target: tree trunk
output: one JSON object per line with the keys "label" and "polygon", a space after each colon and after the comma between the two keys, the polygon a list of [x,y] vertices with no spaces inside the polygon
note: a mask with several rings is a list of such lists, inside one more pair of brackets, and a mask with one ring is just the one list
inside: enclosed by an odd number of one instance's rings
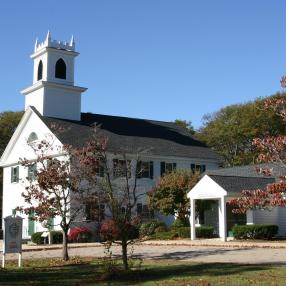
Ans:
{"label": "tree trunk", "polygon": [[122,241],[122,258],[124,270],[128,270],[128,264],[127,249],[127,242],[124,238]]}
{"label": "tree trunk", "polygon": [[63,244],[62,253],[62,257],[64,261],[68,261],[69,260],[68,249],[68,230],[63,230]]}

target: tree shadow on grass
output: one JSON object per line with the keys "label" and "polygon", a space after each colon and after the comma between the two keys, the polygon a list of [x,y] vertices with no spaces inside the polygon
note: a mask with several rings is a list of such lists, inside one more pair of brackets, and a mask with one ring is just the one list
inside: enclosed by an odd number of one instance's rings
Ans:
{"label": "tree shadow on grass", "polygon": [[214,255],[222,255],[227,254],[230,252],[235,252],[251,250],[250,248],[239,248],[235,249],[231,248],[227,249],[223,248],[220,249],[217,248],[213,249],[204,249],[200,250],[194,249],[196,250],[182,251],[177,251],[155,255],[148,255],[148,253],[133,254],[132,257],[139,259],[148,258],[148,259],[157,260],[167,259],[180,260],[185,260],[200,257],[204,257]]}
{"label": "tree shadow on grass", "polygon": [[209,263],[191,264],[185,263],[178,265],[167,265],[148,267],[142,270],[134,271],[131,273],[126,273],[126,275],[115,275],[113,278],[114,281],[119,281],[127,283],[134,282],[141,282],[156,281],[165,280],[173,278],[195,277],[198,278],[203,275],[214,277],[220,276],[240,274],[241,275],[257,271],[270,270],[272,267],[268,265],[249,265],[241,264]]}
{"label": "tree shadow on grass", "polygon": [[118,270],[111,275],[103,272],[103,268],[98,264],[87,264],[69,265],[58,267],[43,268],[41,267],[17,269],[0,270],[0,285],[51,285],[61,286],[70,285],[95,285],[104,283],[120,285],[129,285],[152,281],[157,282],[174,278],[182,278],[193,277],[198,278],[203,275],[214,277],[239,274],[241,275],[257,271],[266,270],[270,270],[272,266],[231,264],[217,263],[205,263],[195,264],[191,263],[161,262],[156,261],[152,263],[146,261],[146,265],[131,271],[126,272]]}

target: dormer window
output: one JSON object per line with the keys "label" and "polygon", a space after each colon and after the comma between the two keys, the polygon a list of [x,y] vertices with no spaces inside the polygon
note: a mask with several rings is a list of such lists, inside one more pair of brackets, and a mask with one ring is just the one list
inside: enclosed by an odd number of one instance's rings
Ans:
{"label": "dormer window", "polygon": [[43,74],[43,64],[41,60],[40,61],[38,67],[37,80],[39,80],[37,81],[42,80]]}
{"label": "dormer window", "polygon": [[37,135],[35,132],[34,132],[30,133],[30,134],[28,138],[27,143],[31,143],[37,140],[38,140],[38,136]]}
{"label": "dormer window", "polygon": [[64,79],[66,79],[66,65],[63,59],[61,58],[56,62],[55,69],[55,78]]}

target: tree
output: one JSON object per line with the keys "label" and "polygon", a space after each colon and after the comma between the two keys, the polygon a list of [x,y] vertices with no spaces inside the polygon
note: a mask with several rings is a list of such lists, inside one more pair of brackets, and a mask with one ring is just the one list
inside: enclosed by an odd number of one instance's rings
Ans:
{"label": "tree", "polygon": [[99,202],[103,202],[107,208],[107,215],[109,218],[102,223],[100,231],[103,238],[107,240],[108,249],[113,243],[121,245],[121,253],[124,269],[127,270],[129,266],[128,263],[128,246],[138,240],[139,233],[138,226],[141,219],[136,210],[137,202],[140,197],[145,195],[146,192],[137,190],[137,178],[145,171],[141,166],[138,155],[132,160],[123,152],[116,154],[118,159],[113,159],[113,166],[112,168],[105,148],[100,154],[101,168],[103,169],[102,176],[93,187],[97,190],[95,194],[95,200]]}
{"label": "tree", "polygon": [[[34,219],[46,224],[50,218],[58,217],[60,220],[59,224],[63,233],[63,250],[62,254],[63,260],[69,260],[68,249],[68,232],[72,223],[80,214],[83,210],[83,204],[91,195],[94,190],[90,187],[95,183],[88,180],[95,180],[99,161],[98,155],[105,147],[105,140],[92,140],[88,142],[81,148],[75,148],[71,146],[55,146],[54,137],[51,135],[39,142],[28,142],[35,155],[35,159],[21,159],[20,162],[22,166],[30,168],[31,172],[26,188],[22,195],[27,205],[18,207],[18,211],[23,211],[28,215],[34,213]],[[59,154],[61,156],[54,156]]]}
{"label": "tree", "polygon": [[148,194],[149,204],[152,209],[157,210],[166,215],[176,215],[180,219],[184,221],[189,214],[190,203],[187,197],[187,192],[191,190],[195,185],[198,181],[200,177],[199,173],[194,173],[191,171],[182,170],[178,170],[166,174],[162,176],[157,184]]}
{"label": "tree", "polygon": [[[255,138],[253,141],[253,145],[259,153],[257,160],[258,163],[265,163],[274,162],[280,165],[285,171],[280,176],[280,181],[267,185],[265,189],[247,190],[243,190],[239,198],[234,199],[230,202],[233,207],[233,213],[244,213],[248,210],[263,209],[271,209],[274,207],[286,207],[286,196],[285,198],[286,187],[286,136],[284,131],[283,133],[276,136],[267,135],[262,138]],[[270,98],[264,101],[264,109],[274,111],[281,118],[283,123],[285,124],[286,118],[286,99],[285,96],[280,98]],[[269,168],[262,168],[258,167],[257,171],[267,176],[272,175],[272,170]]]}
{"label": "tree", "polygon": [[[4,151],[17,126],[18,125],[23,114],[23,112],[17,112],[8,111],[0,113],[0,158]],[[2,186],[3,178],[3,170],[4,169],[0,168],[0,214],[2,214],[2,190],[3,184]],[[1,230],[2,220],[0,220],[0,228]]]}
{"label": "tree", "polygon": [[181,120],[182,119],[177,119],[173,122],[184,129],[188,132],[193,135],[194,133],[195,135],[195,130],[193,126],[191,121]]}
{"label": "tree", "polygon": [[[255,138],[261,138],[266,135],[275,136],[281,133],[285,132],[285,127],[276,113],[273,109],[264,109],[264,103],[265,99],[259,98],[257,100],[243,104],[238,104],[225,107],[221,109],[213,114],[204,116],[204,126],[195,134],[199,139],[205,142],[208,146],[212,147],[224,158],[225,166],[245,165],[254,162],[257,155],[257,151],[252,144],[252,140]],[[271,99],[277,99],[282,98],[286,95],[278,93],[268,98]]]}

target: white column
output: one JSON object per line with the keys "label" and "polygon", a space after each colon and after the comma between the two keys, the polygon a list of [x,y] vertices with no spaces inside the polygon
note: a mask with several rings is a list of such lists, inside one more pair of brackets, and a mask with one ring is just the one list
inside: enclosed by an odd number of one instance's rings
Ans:
{"label": "white column", "polygon": [[189,199],[191,200],[191,214],[190,218],[191,234],[191,240],[195,240],[196,239],[195,226],[195,199],[191,199],[193,198]]}
{"label": "white column", "polygon": [[247,210],[246,215],[246,224],[254,224],[254,219],[253,210]]}
{"label": "white column", "polygon": [[219,199],[219,230],[220,238],[223,240],[221,241],[226,241],[226,201],[225,196],[224,196]]}

